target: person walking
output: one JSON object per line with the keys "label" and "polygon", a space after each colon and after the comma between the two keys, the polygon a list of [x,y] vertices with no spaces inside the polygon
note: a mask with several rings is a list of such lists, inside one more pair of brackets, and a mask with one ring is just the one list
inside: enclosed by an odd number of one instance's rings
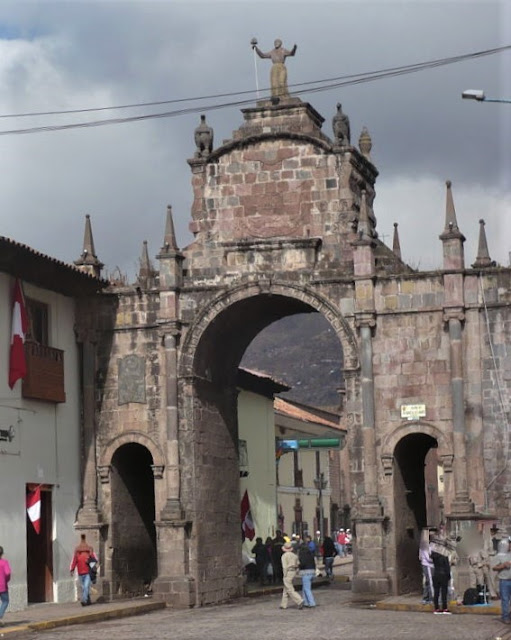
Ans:
{"label": "person walking", "polygon": [[[446,540],[437,538],[432,540],[431,547],[431,558],[434,566],[433,573],[433,586],[434,592],[433,596],[434,604],[434,614],[451,614],[448,609],[447,596],[449,582],[451,578],[449,551]],[[440,596],[442,603],[442,609],[439,608],[439,600]]]}
{"label": "person walking", "polygon": [[2,557],[4,552],[3,547],[0,546],[0,626],[3,626],[3,617],[9,604],[9,595],[8,586],[11,576],[11,569],[8,561]]}
{"label": "person walking", "polygon": [[421,565],[423,576],[423,591],[422,604],[429,604],[433,602],[434,589],[433,586],[433,573],[434,567],[431,555],[429,536],[429,530],[423,530],[419,549],[419,560]]}
{"label": "person walking", "polygon": [[336,539],[338,553],[341,558],[346,556],[346,551],[347,537],[343,528],[341,528],[337,535],[337,541]]}
{"label": "person walking", "polygon": [[316,567],[315,558],[313,553],[307,543],[303,543],[299,548],[298,552],[299,570],[299,574],[302,580],[302,596],[304,603],[304,607],[311,608],[317,606],[312,592],[312,581],[315,577]]}
{"label": "person walking", "polygon": [[268,536],[265,541],[266,553],[266,558],[267,558],[265,567],[264,572],[265,576],[268,580],[269,585],[275,583],[275,572],[273,564],[272,553],[272,539]]}
{"label": "person walking", "polygon": [[282,583],[283,579],[282,570],[282,562],[283,546],[285,542],[284,538],[281,531],[277,529],[275,538],[272,541],[272,547],[271,554],[272,562],[274,573],[274,583]]}
{"label": "person walking", "polygon": [[333,540],[330,536],[325,536],[322,547],[323,551],[323,558],[325,569],[326,574],[330,581],[334,579],[333,571],[333,567],[334,559],[337,553]]}
{"label": "person walking", "polygon": [[265,572],[267,568],[268,556],[267,546],[263,542],[261,537],[256,538],[256,543],[252,549],[252,553],[254,554],[256,563],[259,582],[262,587],[265,582]]}
{"label": "person walking", "polygon": [[87,606],[91,604],[90,595],[91,579],[90,574],[89,561],[92,560],[98,561],[92,547],[87,542],[85,534],[81,534],[81,540],[74,552],[70,567],[70,571],[72,576],[76,568],[78,574],[82,590],[81,599],[82,606]]}
{"label": "person walking", "polygon": [[286,542],[282,547],[283,552],[281,560],[283,577],[283,589],[280,609],[287,609],[289,597],[297,604],[298,609],[303,609],[304,602],[302,597],[294,590],[293,579],[297,575],[298,563],[298,556],[294,553],[292,544],[290,542]]}
{"label": "person walking", "polygon": [[500,596],[501,602],[501,619],[504,624],[511,625],[510,611],[511,589],[511,557],[509,541],[505,539],[499,541],[498,546],[498,552],[495,557],[495,565],[491,568],[498,572]]}

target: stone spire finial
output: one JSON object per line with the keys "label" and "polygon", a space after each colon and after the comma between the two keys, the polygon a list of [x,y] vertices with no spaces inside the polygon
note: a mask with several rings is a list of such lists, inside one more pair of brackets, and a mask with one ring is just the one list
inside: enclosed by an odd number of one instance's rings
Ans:
{"label": "stone spire finial", "polygon": [[167,205],[167,210],[165,228],[164,241],[163,245],[161,249],[161,253],[164,254],[171,252],[179,251],[176,240],[173,220],[172,207],[171,205]]}
{"label": "stone spire finial", "polygon": [[444,231],[440,237],[442,240],[446,237],[462,237],[464,242],[465,238],[461,233],[458,226],[457,220],[451,188],[452,184],[450,180],[446,180],[446,202],[445,225]]}
{"label": "stone spire finial", "polygon": [[496,264],[496,262],[491,260],[489,253],[485,229],[485,222],[482,218],[479,221],[480,228],[479,229],[479,234],[478,251],[476,259],[472,266],[473,268],[477,268],[494,267]]}
{"label": "stone spire finial", "polygon": [[174,227],[171,205],[167,205],[167,210],[165,228],[164,243],[159,253],[156,257],[160,261],[159,276],[159,286],[163,289],[170,289],[175,290],[181,285],[183,276],[182,269],[182,265],[184,257],[177,246]]}
{"label": "stone spire finial", "polygon": [[360,135],[359,140],[359,149],[363,156],[370,160],[370,154],[372,147],[372,140],[367,128],[364,126]]}
{"label": "stone spire finial", "polygon": [[105,266],[99,260],[96,255],[94,245],[92,230],[91,226],[90,215],[86,214],[84,237],[82,254],[79,259],[73,263],[82,270],[96,277],[100,277],[102,267]]}
{"label": "stone spire finial", "polygon": [[150,289],[154,284],[155,271],[154,270],[149,257],[148,246],[147,240],[143,240],[143,245],[142,252],[140,260],[140,265],[139,272],[137,280],[138,285],[144,289]]}
{"label": "stone spire finial", "polygon": [[398,223],[394,223],[393,245],[393,252],[400,260],[401,258],[401,252],[399,236],[398,231]]}
{"label": "stone spire finial", "polygon": [[451,231],[458,228],[457,220],[456,215],[451,188],[453,183],[448,179],[446,182],[446,219],[445,230]]}
{"label": "stone spire finial", "polygon": [[463,245],[465,238],[458,227],[451,188],[452,184],[450,180],[446,180],[446,186],[447,190],[446,197],[446,203],[445,226],[443,233],[439,236],[443,243],[444,265],[445,269],[464,269],[464,254]]}
{"label": "stone spire finial", "polygon": [[357,229],[359,240],[370,240],[373,236],[372,230],[370,222],[366,198],[366,191],[362,189],[361,196],[360,210]]}

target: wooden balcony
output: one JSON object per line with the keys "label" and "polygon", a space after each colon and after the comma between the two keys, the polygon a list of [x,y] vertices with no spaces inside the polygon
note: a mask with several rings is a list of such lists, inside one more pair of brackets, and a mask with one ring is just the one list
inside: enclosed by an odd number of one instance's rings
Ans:
{"label": "wooden balcony", "polygon": [[22,385],[22,397],[58,403],[65,402],[66,398],[64,387],[64,351],[42,345],[35,342],[25,342],[25,350],[27,373]]}

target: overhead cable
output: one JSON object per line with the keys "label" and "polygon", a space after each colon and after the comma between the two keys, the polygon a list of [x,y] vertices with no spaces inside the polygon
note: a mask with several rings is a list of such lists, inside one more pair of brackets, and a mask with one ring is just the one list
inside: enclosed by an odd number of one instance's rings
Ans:
{"label": "overhead cable", "polygon": [[[321,80],[312,81],[290,85],[292,89],[300,88],[299,91],[290,91],[291,95],[315,93],[392,77],[404,75],[480,57],[502,52],[511,49],[511,44],[501,47],[409,65],[394,67],[373,72],[367,72],[342,76]],[[215,104],[205,104],[169,111],[131,116],[58,125],[51,125],[0,131],[0,135],[24,134],[93,127],[142,121],[152,119],[173,117],[200,112],[216,110],[236,106],[242,106],[253,103],[253,98]],[[62,111],[25,113],[21,114],[0,115],[0,118],[69,114],[129,108],[153,106],[165,104],[189,102],[256,93],[252,91],[243,91],[191,98],[184,98],[158,102],[138,103],[129,105]],[[262,91],[268,92],[269,88]]]}

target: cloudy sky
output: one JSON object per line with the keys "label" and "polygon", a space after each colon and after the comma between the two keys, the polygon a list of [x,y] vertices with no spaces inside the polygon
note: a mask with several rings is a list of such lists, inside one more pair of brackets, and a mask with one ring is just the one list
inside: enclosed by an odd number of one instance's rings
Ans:
{"label": "cloudy sky", "polygon": [[[65,261],[75,260],[81,251],[85,213],[91,215],[97,254],[111,274],[117,267],[132,278],[136,271],[143,241],[147,239],[153,256],[162,244],[166,204],[173,204],[178,242],[184,248],[190,241],[191,174],[186,160],[194,154],[193,132],[199,121],[199,113],[97,127],[26,134],[3,134],[17,129],[77,123],[200,107],[215,132],[215,145],[228,137],[243,122],[238,106],[209,111],[206,105],[231,100],[226,98],[136,108],[45,116],[5,117],[14,114],[100,108],[255,90],[255,66],[249,40],[257,36],[261,50],[271,50],[274,38],[281,38],[288,49],[296,42],[298,53],[287,62],[289,83],[302,83],[455,56],[511,44],[511,3],[490,1],[299,1],[148,1],[1,1],[0,14],[0,233]],[[416,267],[429,268],[441,265],[440,235],[444,222],[446,178],[452,180],[459,225],[466,238],[466,263],[475,260],[479,218],[485,218],[491,256],[507,266],[511,247],[511,104],[482,103],[460,99],[463,89],[484,89],[488,97],[511,98],[511,51],[409,75],[302,95],[325,117],[324,131],[331,135],[331,119],[338,101],[350,118],[354,142],[365,125],[374,139],[372,157],[379,171],[375,208],[380,236],[391,245],[394,221],[399,223],[403,257]],[[269,61],[257,60],[259,87],[269,85]]]}

